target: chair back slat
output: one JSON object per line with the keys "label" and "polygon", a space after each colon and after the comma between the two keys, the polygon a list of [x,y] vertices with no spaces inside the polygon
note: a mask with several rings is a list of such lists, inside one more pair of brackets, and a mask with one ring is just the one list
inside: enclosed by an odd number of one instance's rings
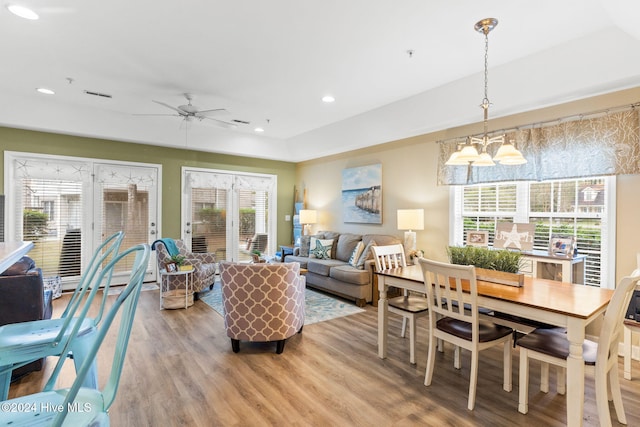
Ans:
{"label": "chair back slat", "polygon": [[640,280],[640,269],[635,269],[629,277],[624,277],[618,284],[611,299],[609,304],[606,309],[598,343],[598,352],[596,358],[596,365],[600,363],[607,363],[609,359],[618,357],[618,345],[622,332],[624,317],[634,291]]}
{"label": "chair back slat", "polygon": [[372,246],[371,249],[373,251],[376,270],[377,271],[393,268],[402,267],[406,266],[406,260],[403,244],[393,244],[395,245],[376,246]]}
{"label": "chair back slat", "polygon": [[[474,266],[456,265],[420,258],[419,262],[422,268],[429,307],[430,316],[453,318],[472,324],[474,340],[478,338],[477,282]],[[464,287],[468,287],[469,296],[465,298]],[[465,311],[465,303],[469,309]]]}

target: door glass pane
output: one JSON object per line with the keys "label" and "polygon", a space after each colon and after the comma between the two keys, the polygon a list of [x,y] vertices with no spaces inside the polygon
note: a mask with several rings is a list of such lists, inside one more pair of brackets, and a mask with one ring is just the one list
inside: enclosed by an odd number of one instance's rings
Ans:
{"label": "door glass pane", "polygon": [[215,253],[216,261],[222,261],[227,260],[227,225],[228,189],[216,187],[208,188],[196,187],[198,188],[191,188],[192,236],[192,241],[191,243],[193,252],[206,252]]}
{"label": "door glass pane", "polygon": [[66,279],[76,278],[81,274],[83,242],[82,234],[83,218],[85,214],[83,189],[90,177],[89,169],[82,163],[21,158],[13,161],[15,201],[13,208],[16,227],[15,232],[16,239],[34,242],[34,247],[28,254],[41,269],[45,277],[60,276]]}
{"label": "door glass pane", "polygon": [[[120,248],[126,249],[141,243],[150,243],[150,230],[151,218],[155,218],[155,207],[152,196],[156,186],[156,169],[136,166],[101,164],[96,166],[96,191],[101,202],[99,208],[100,236],[96,237],[98,241],[97,245],[116,232],[124,231],[124,238]],[[133,265],[135,255],[131,255],[118,264],[115,271],[120,272],[128,272]]]}

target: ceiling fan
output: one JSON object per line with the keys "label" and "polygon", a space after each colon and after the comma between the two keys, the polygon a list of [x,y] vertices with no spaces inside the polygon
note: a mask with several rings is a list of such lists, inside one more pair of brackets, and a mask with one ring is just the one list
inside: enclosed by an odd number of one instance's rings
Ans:
{"label": "ceiling fan", "polygon": [[201,121],[205,119],[212,121],[217,125],[226,128],[237,128],[236,124],[215,118],[209,116],[227,113],[227,110],[223,108],[202,110],[192,104],[193,96],[189,93],[185,93],[184,95],[187,101],[187,105],[180,105],[176,107],[160,101],[153,100],[153,102],[173,110],[176,114],[142,114],[140,115],[167,116],[174,116],[183,118],[184,120],[188,122],[194,119]]}

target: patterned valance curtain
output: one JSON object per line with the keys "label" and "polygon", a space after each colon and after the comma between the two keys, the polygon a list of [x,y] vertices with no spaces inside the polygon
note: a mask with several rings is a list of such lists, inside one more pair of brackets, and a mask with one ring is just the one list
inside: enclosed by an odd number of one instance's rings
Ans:
{"label": "patterned valance curtain", "polygon": [[[510,166],[497,164],[493,167],[449,166],[444,164],[456,149],[460,141],[440,142],[438,169],[438,185],[464,185],[480,183],[511,181],[540,181],[554,179],[566,179],[593,176],[632,174],[640,173],[640,140],[639,111],[634,108],[625,111],[613,113],[605,113],[597,117],[585,118],[542,127],[535,127],[507,132],[505,136],[506,141],[513,140],[528,162],[524,165]],[[493,156],[499,148],[498,143],[489,146],[487,151]]]}

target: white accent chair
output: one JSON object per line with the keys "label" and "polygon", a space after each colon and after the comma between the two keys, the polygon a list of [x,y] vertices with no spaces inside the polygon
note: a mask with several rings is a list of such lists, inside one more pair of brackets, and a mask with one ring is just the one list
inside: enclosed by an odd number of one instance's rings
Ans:
{"label": "white accent chair", "polygon": [[429,346],[425,380],[425,386],[431,386],[435,362],[436,338],[455,344],[454,367],[460,370],[460,347],[471,351],[471,366],[468,402],[468,409],[472,411],[475,405],[479,352],[499,344],[503,344],[503,389],[510,392],[512,388],[512,364],[511,359],[512,337],[512,329],[480,318],[477,299],[478,294],[475,267],[450,264],[421,258],[418,260],[423,272],[429,307]]}
{"label": "white accent chair", "polygon": [[[609,304],[606,309],[598,343],[586,339],[583,345],[583,356],[586,366],[594,367],[597,412],[601,426],[612,426],[609,408],[609,387],[619,423],[626,424],[618,376],[618,350],[619,340],[622,330],[622,321],[632,294],[640,278],[640,270],[635,270],[631,276],[623,278],[618,285]],[[569,345],[564,328],[538,329],[518,340],[517,344],[520,348],[519,411],[524,414],[528,413],[529,358],[541,361],[541,391],[548,392],[549,363],[557,365],[557,390],[559,394],[565,394],[567,358],[569,354]]]}

